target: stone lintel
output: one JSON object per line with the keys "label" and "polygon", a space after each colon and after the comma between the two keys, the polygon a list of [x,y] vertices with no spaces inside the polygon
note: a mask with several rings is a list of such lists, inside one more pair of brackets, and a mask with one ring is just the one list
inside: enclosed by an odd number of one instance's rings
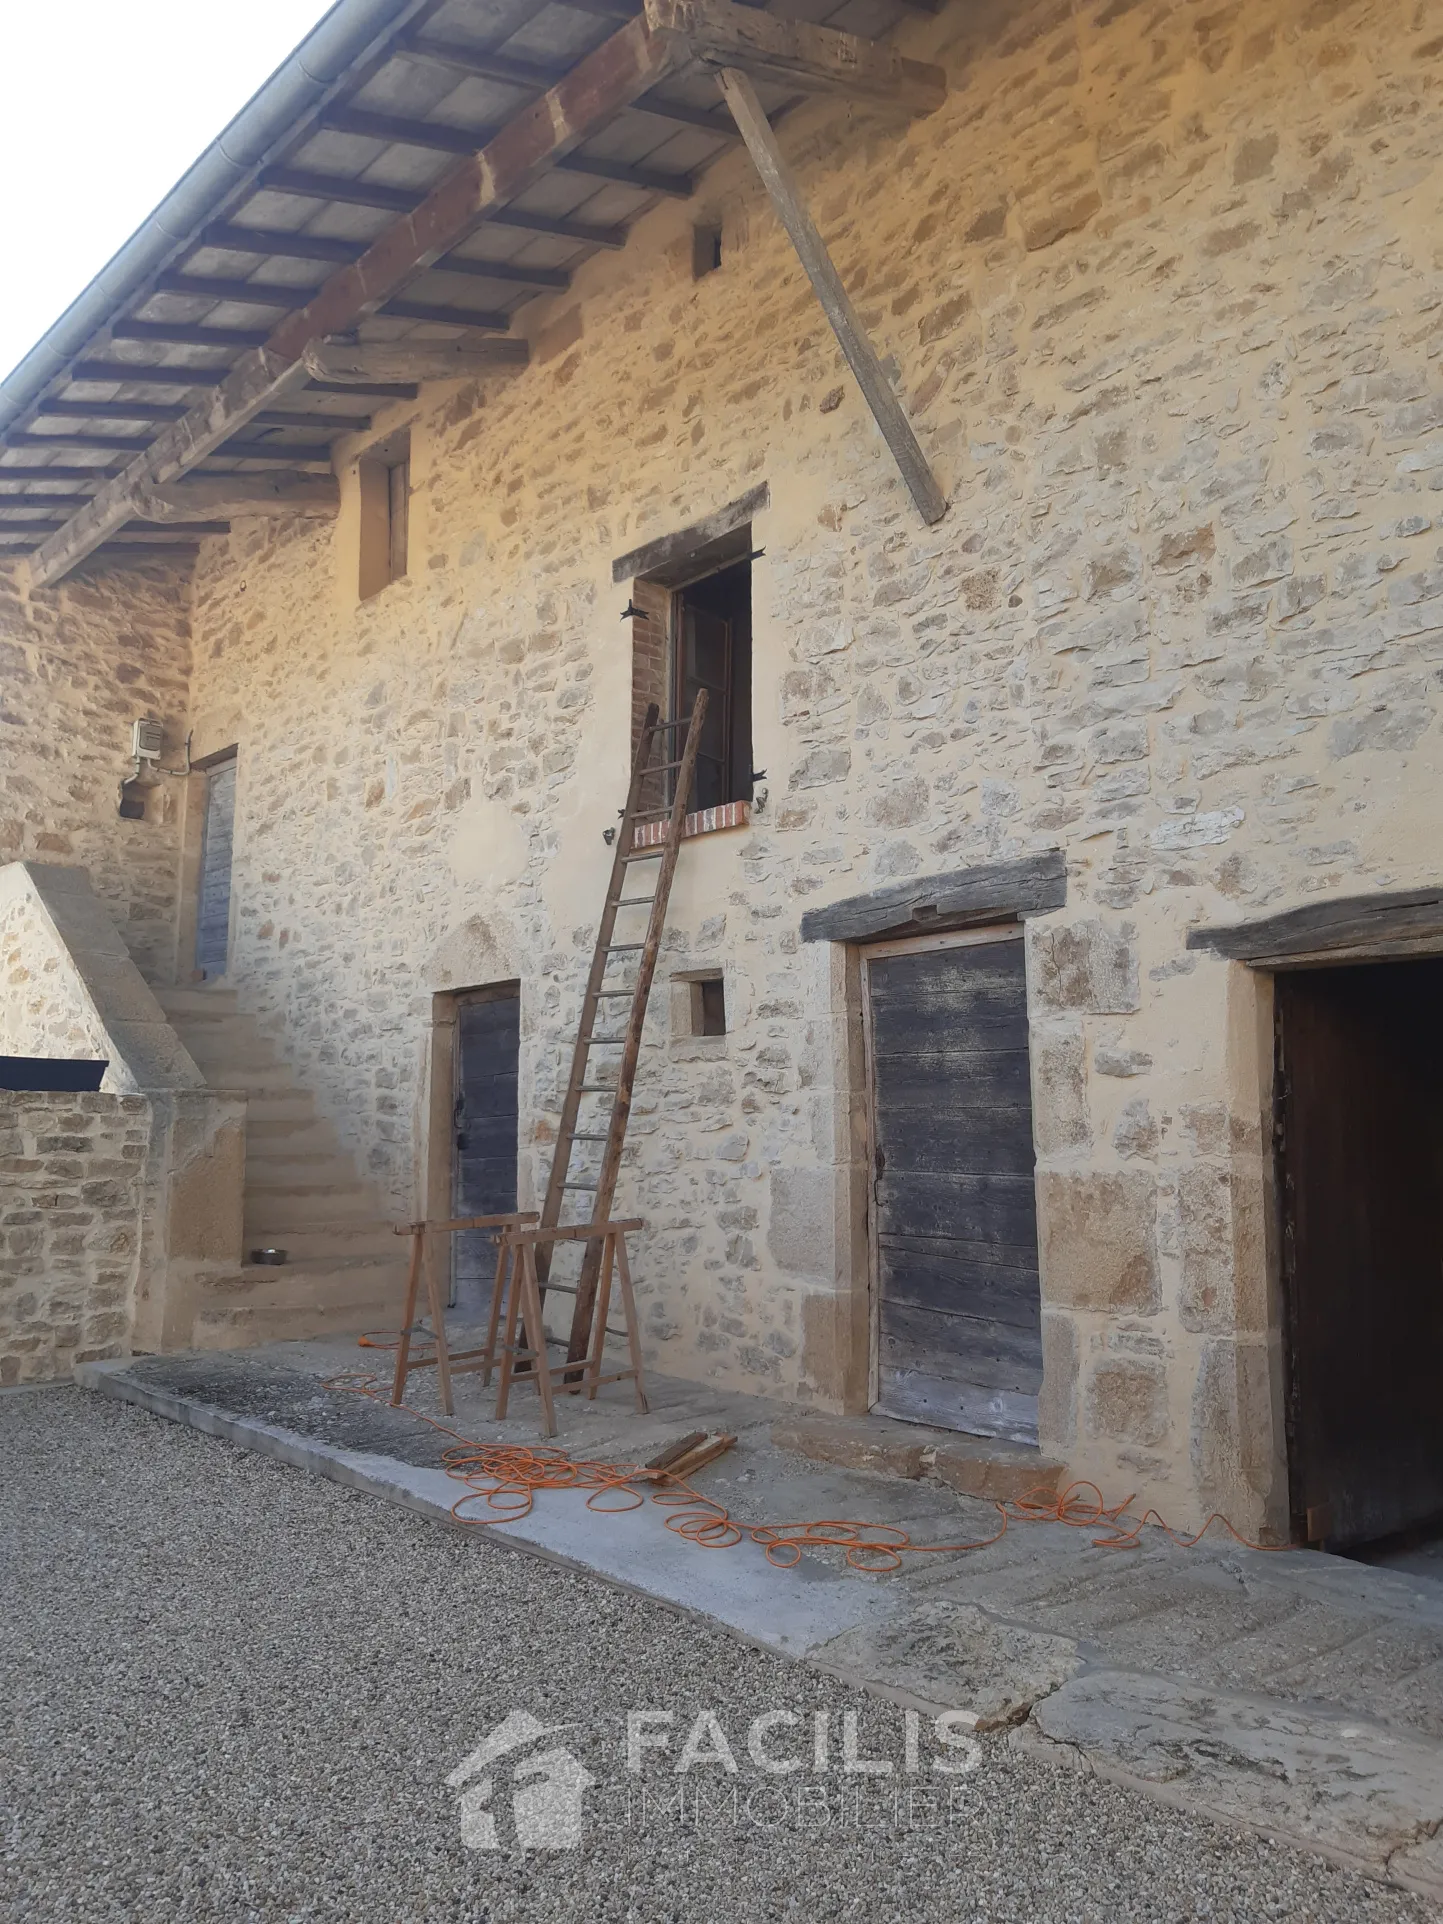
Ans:
{"label": "stone lintel", "polygon": [[804,941],[853,941],[931,933],[967,925],[1048,912],[1066,905],[1066,862],[1062,850],[1049,850],[1033,856],[913,879],[804,913],[800,929]]}
{"label": "stone lintel", "polygon": [[1235,925],[1189,929],[1185,946],[1260,967],[1283,966],[1292,961],[1316,957],[1334,957],[1339,960],[1378,959],[1443,952],[1443,889],[1429,889],[1336,898]]}

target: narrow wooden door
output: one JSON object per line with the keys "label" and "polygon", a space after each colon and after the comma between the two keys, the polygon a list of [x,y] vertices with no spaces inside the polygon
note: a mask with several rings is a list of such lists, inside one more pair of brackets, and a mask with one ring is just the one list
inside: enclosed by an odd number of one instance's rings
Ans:
{"label": "narrow wooden door", "polygon": [[223,976],[227,970],[232,876],[232,863],[236,784],[236,761],[232,759],[210,769],[206,777],[205,808],[197,908],[195,970],[207,979]]}
{"label": "narrow wooden door", "polygon": [[1276,979],[1278,1054],[1278,1141],[1289,1362],[1289,1447],[1295,1527],[1299,1538],[1345,1549],[1443,1516],[1443,1011],[1443,962],[1430,961],[1282,972]]}
{"label": "narrow wooden door", "polygon": [[1025,973],[1022,940],[1002,935],[950,946],[893,945],[871,952],[866,961],[874,1168],[872,1226],[877,1330],[877,1410],[890,1416],[974,1433],[1035,1442],[1042,1359]]}
{"label": "narrow wooden door", "polygon": [[[514,1210],[517,1205],[519,1016],[519,986],[507,985],[462,999],[458,1011],[456,1096],[454,1108],[454,1206],[458,1215],[490,1215]],[[452,1301],[463,1314],[484,1311],[488,1305],[495,1264],[494,1241],[482,1232],[462,1232],[453,1237]]]}

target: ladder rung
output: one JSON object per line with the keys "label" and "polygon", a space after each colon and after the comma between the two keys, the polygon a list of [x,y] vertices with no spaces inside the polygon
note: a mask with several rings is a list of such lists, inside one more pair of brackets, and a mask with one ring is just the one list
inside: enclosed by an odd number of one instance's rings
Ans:
{"label": "ladder rung", "polygon": [[632,822],[666,819],[670,818],[674,811],[673,805],[660,809],[637,811],[631,815],[627,819]]}
{"label": "ladder rung", "polygon": [[652,897],[640,898],[614,898],[609,905],[613,907],[640,906],[654,906],[657,898],[653,895]]}
{"label": "ladder rung", "polygon": [[569,1182],[561,1184],[562,1190],[572,1190],[590,1192],[596,1192],[599,1185],[592,1183],[584,1183]]}
{"label": "ladder rung", "polygon": [[659,859],[667,852],[666,845],[639,850],[635,849],[627,851],[622,857],[622,861],[629,862],[641,859]]}
{"label": "ladder rung", "polygon": [[643,772],[645,777],[676,770],[684,766],[684,760],[674,760],[666,763],[647,766]]}
{"label": "ladder rung", "polygon": [[610,1140],[609,1132],[585,1132],[573,1131],[570,1138],[574,1142],[605,1142]]}
{"label": "ladder rung", "polygon": [[614,954],[629,952],[637,952],[642,950],[647,946],[643,943],[628,943],[626,944],[611,944],[605,945],[605,953]]}
{"label": "ladder rung", "polygon": [[583,1083],[577,1086],[577,1093],[601,1093],[616,1094],[618,1090],[618,1085],[589,1084]]}
{"label": "ladder rung", "polygon": [[631,997],[635,995],[635,987],[613,989],[598,989],[592,993],[598,998],[614,999],[622,997]]}
{"label": "ladder rung", "polygon": [[651,725],[650,733],[654,735],[658,733],[689,727],[692,718],[688,717],[668,722],[659,721]]}

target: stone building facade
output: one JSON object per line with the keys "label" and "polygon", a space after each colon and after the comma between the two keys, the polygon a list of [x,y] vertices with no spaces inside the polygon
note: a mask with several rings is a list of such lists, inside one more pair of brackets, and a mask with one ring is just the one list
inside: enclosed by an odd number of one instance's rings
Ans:
{"label": "stone building facade", "polygon": [[[766,486],[752,517],[754,802],[749,823],[686,843],[641,1070],[620,1202],[647,1220],[636,1263],[649,1359],[657,1369],[835,1409],[869,1404],[866,1101],[855,951],[802,936],[803,912],[914,880],[1061,851],[1066,902],[1025,921],[1044,1337],[1041,1446],[1115,1495],[1135,1489],[1181,1523],[1221,1508],[1245,1531],[1289,1529],[1283,1344],[1271,1138],[1272,976],[1187,946],[1188,931],[1335,897],[1423,888],[1436,881],[1443,628],[1443,0],[1265,0],[1262,6],[1026,3],[950,7],[905,29],[905,50],[946,66],[952,92],[939,112],[904,128],[834,102],[804,107],[782,129],[803,189],[952,503],[938,525],[921,524],[743,154],[707,173],[696,201],[649,214],[624,253],[589,261],[567,295],[523,310],[533,363],[506,380],[429,385],[346,451],[336,523],[241,521],[203,547],[192,578],[101,566],[28,600],[20,571],[4,588],[7,844],[87,863],[152,980],[186,977],[179,784],[146,823],[114,823],[105,805],[119,709],[149,707],[201,757],[238,750],[230,983],[282,1046],[399,1217],[435,1183],[431,1052],[438,995],[520,981],[522,1203],[543,1187],[631,742],[634,660],[616,559]],[[412,487],[407,578],[358,600],[359,464],[371,439],[409,428]],[[715,967],[726,979],[727,1034],[685,1034],[668,984]],[[721,269],[694,276],[695,226],[721,228]]]}

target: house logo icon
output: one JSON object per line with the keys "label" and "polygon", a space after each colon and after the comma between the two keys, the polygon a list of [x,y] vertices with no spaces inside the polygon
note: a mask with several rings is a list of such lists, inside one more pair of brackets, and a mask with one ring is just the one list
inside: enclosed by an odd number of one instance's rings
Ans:
{"label": "house logo icon", "polygon": [[[447,1786],[459,1791],[462,1846],[475,1850],[549,1850],[575,1848],[581,1843],[584,1793],[596,1780],[569,1749],[557,1745],[538,1750],[531,1747],[569,1727],[543,1725],[526,1711],[513,1711],[446,1777]],[[498,1764],[511,1778],[510,1825],[494,1798]]]}

